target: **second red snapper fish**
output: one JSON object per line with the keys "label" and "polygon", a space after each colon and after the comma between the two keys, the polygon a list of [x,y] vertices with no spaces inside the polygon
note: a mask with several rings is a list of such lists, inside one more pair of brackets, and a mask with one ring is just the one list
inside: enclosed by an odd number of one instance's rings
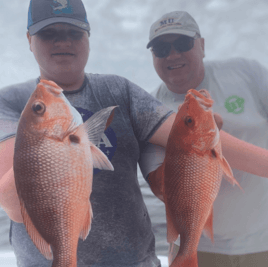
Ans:
{"label": "second red snapper fish", "polygon": [[108,121],[111,122],[111,113],[115,107],[110,107],[97,112],[83,124],[81,116],[65,97],[61,88],[51,81],[41,80],[29,99],[21,115],[16,136],[14,159],[14,170],[15,182],[21,206],[21,212],[26,229],[34,244],[47,259],[53,259],[52,267],[77,267],[77,249],[79,236],[84,241],[89,233],[93,214],[90,201],[90,196],[92,188],[93,167],[108,170],[113,170],[113,166],[103,152],[95,146],[99,141]]}
{"label": "second red snapper fish", "polygon": [[223,173],[225,174],[225,178],[233,184],[238,184],[234,177],[231,169],[228,163],[222,154],[219,130],[214,119],[212,109],[213,101],[208,93],[204,88],[199,91],[192,89],[187,92],[184,102],[178,112],[169,136],[164,163],[162,186],[164,200],[166,209],[167,225],[167,239],[170,244],[174,243],[180,234],[180,249],[174,260],[170,266],[175,267],[198,267],[197,254],[197,249],[202,231],[213,241],[213,204],[219,190]]}

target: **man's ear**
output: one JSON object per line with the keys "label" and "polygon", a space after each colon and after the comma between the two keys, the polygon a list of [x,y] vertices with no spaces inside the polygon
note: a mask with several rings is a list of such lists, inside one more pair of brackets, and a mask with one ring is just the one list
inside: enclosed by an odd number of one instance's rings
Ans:
{"label": "man's ear", "polygon": [[27,37],[29,45],[30,51],[32,51],[31,46],[31,39],[32,37],[29,33],[29,31],[27,31]]}

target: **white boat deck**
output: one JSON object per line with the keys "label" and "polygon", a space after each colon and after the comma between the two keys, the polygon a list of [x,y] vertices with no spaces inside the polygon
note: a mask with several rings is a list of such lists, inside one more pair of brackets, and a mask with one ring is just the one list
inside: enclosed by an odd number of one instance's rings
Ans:
{"label": "white boat deck", "polygon": [[[16,260],[13,252],[11,251],[1,251],[0,254],[0,267],[16,267]],[[161,262],[162,267],[168,267],[168,261],[167,257],[162,256],[158,256],[158,257]]]}

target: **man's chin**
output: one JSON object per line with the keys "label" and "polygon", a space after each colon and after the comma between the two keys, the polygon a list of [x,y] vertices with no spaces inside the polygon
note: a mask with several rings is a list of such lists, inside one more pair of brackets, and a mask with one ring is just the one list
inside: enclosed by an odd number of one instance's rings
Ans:
{"label": "man's chin", "polygon": [[192,88],[188,88],[187,83],[185,80],[179,79],[168,79],[170,80],[166,82],[166,84],[169,90],[175,93],[182,94],[188,93],[187,92],[188,90]]}
{"label": "man's chin", "polygon": [[82,74],[77,72],[74,72],[71,68],[69,69],[65,67],[61,69],[56,69],[55,71],[51,72],[47,75],[44,75],[44,78],[48,80],[51,80],[57,83],[62,84],[71,84],[77,81],[78,77]]}

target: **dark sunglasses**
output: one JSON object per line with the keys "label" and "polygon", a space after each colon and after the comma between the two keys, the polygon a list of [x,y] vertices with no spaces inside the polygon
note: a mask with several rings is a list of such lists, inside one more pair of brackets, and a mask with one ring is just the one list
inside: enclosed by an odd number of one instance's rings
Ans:
{"label": "dark sunglasses", "polygon": [[66,31],[60,30],[59,31],[54,29],[48,28],[50,29],[45,29],[38,32],[36,35],[40,38],[45,41],[60,40],[64,40],[68,38],[69,38],[72,40],[81,40],[85,32],[85,31],[82,30],[70,29]]}
{"label": "dark sunglasses", "polygon": [[162,41],[158,41],[152,46],[152,50],[155,56],[159,58],[164,58],[168,56],[169,56],[172,46],[174,47],[176,51],[180,53],[190,51],[194,46],[194,40],[198,38],[198,37],[181,36],[173,42],[171,43]]}

